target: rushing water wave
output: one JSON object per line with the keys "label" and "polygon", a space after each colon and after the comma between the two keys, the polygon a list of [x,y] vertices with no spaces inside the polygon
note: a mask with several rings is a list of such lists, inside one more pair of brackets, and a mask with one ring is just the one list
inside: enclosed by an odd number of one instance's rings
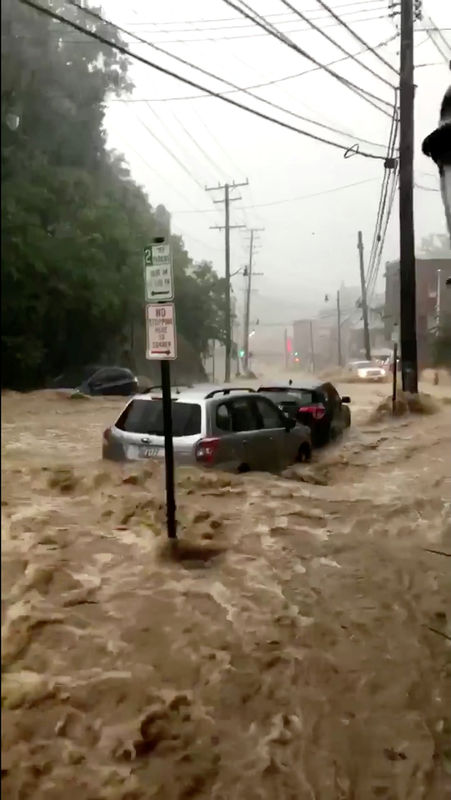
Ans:
{"label": "rushing water wave", "polygon": [[278,477],[261,474],[234,476],[181,469],[176,478],[180,543],[175,550],[167,546],[164,530],[163,479],[159,465],[106,465],[99,460],[100,435],[121,405],[112,398],[75,402],[54,393],[3,396],[3,477],[2,508],[3,570],[3,746],[2,779],[6,797],[39,800],[187,800],[193,798],[220,800],[440,800],[449,794],[450,759],[449,562],[443,552],[451,553],[449,448],[451,435],[448,407],[428,417],[370,418],[370,412],[388,388],[351,387],[358,401],[353,430],[341,444],[316,456],[312,465],[295,467]]}

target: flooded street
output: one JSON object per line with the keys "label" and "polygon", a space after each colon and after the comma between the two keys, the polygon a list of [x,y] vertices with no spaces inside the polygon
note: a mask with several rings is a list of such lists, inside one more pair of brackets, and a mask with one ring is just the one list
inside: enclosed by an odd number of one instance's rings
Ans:
{"label": "flooded street", "polygon": [[451,553],[450,502],[450,387],[436,387],[438,413],[369,420],[376,407],[391,391],[388,385],[341,385],[342,392],[352,396],[353,427],[344,440],[281,476],[254,473],[236,476],[185,469],[177,473],[177,511],[181,544],[176,554],[168,550],[165,539],[163,474],[158,463],[119,465],[100,460],[101,435],[123,405],[122,399],[73,400],[53,392],[2,395],[3,673],[3,784],[7,800],[208,800],[443,800],[451,789],[449,559],[440,553]]}

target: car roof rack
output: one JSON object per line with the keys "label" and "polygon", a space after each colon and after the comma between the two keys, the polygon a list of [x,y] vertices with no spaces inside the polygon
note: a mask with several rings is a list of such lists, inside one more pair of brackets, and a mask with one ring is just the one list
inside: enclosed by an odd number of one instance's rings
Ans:
{"label": "car roof rack", "polygon": [[255,393],[255,389],[248,387],[226,387],[224,388],[217,388],[211,391],[206,394],[204,399],[211,399],[217,394],[229,395],[232,392],[246,392]]}
{"label": "car roof rack", "polygon": [[[180,388],[192,388],[192,384],[178,384],[175,386],[171,386],[171,392],[174,390],[176,394],[181,394]],[[162,390],[162,385],[154,385],[143,390],[142,394],[148,394],[156,390]]]}

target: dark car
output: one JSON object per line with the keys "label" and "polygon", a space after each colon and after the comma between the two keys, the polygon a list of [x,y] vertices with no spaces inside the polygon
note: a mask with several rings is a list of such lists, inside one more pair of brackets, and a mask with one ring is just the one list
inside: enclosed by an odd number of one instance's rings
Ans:
{"label": "dark car", "polygon": [[336,389],[331,383],[312,380],[281,382],[273,384],[264,384],[257,390],[272,399],[284,413],[310,428],[313,446],[320,446],[338,437],[351,423],[351,415],[347,404],[351,402],[349,397],[340,397]]}
{"label": "dark car", "polygon": [[94,396],[129,396],[137,393],[138,389],[138,380],[129,369],[121,367],[102,367],[93,372],[88,378],[81,383],[78,389],[81,393]]}

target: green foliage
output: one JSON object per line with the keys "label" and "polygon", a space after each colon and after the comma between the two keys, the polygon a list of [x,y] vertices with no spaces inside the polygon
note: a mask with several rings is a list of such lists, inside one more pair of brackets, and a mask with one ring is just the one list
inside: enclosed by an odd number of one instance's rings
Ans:
{"label": "green foliage", "polygon": [[[146,195],[133,181],[120,155],[107,151],[103,122],[105,97],[128,90],[127,61],[112,49],[89,39],[80,44],[81,35],[15,1],[2,2],[2,102],[1,113],[2,205],[2,386],[25,388],[41,385],[69,367],[110,359],[123,362],[127,351],[133,362],[133,341],[142,341],[143,312],[142,250],[157,231],[157,223]],[[194,266],[179,237],[173,237],[178,331],[200,356],[207,351],[209,338],[223,340],[224,284],[206,261]],[[92,20],[72,7],[42,0],[55,9],[119,42],[118,36],[112,27]],[[19,127],[11,131],[11,113],[19,116]]]}

